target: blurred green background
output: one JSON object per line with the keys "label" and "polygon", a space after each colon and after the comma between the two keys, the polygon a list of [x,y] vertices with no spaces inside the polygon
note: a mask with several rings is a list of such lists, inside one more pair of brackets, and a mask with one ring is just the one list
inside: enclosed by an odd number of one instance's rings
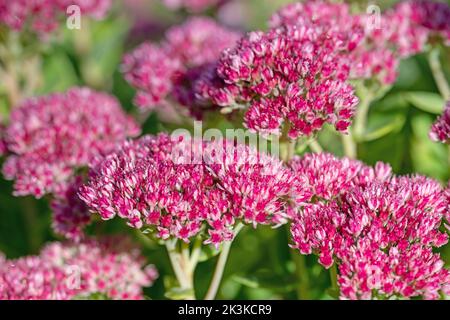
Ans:
{"label": "blurred green background", "polygon": [[[127,111],[136,112],[132,102],[134,91],[123,79],[119,69],[122,54],[144,40],[159,40],[166,28],[186,19],[185,13],[167,11],[157,0],[132,1],[117,1],[116,8],[107,20],[83,24],[82,30],[64,30],[62,38],[47,45],[43,52],[43,82],[39,89],[40,94],[64,90],[75,85],[87,85],[110,92],[118,98]],[[450,173],[448,161],[449,151],[445,145],[430,141],[428,134],[430,126],[443,107],[443,102],[438,93],[425,57],[421,55],[402,61],[398,80],[393,88],[371,107],[368,126],[369,137],[360,145],[358,158],[371,165],[380,160],[389,163],[397,174],[421,173],[444,182],[449,179]],[[294,299],[298,297],[295,270],[288,244],[288,233],[285,227],[274,229],[263,227],[256,230],[246,227],[233,244],[219,298],[263,299],[268,298]],[[57,239],[51,230],[51,213],[45,200],[36,200],[30,197],[16,198],[12,196],[12,183],[0,179],[0,251],[10,258],[37,253],[44,243]],[[154,286],[145,292],[151,299],[164,299],[164,286],[174,280],[165,248],[144,238],[129,228],[119,219],[107,222],[95,223],[88,228],[91,234],[103,233],[128,232],[142,247],[148,261],[158,267],[160,277]],[[281,5],[291,1],[281,0],[238,0],[237,6],[227,15],[218,16],[227,23],[248,30],[265,28],[268,17]],[[327,299],[326,290],[330,285],[328,272],[316,263],[316,257],[308,256],[306,262],[310,275],[309,298]],[[215,262],[212,252],[197,268],[195,279],[198,296],[204,296]],[[325,130],[318,139],[325,149],[338,155],[343,155],[339,137],[331,130]],[[144,133],[155,133],[163,129],[154,114],[144,125]],[[450,51],[446,50],[442,55],[445,71],[450,70]],[[444,261],[450,262],[450,247],[443,249]],[[395,1],[371,1],[384,7]],[[360,6],[368,5],[366,1],[355,1]]]}

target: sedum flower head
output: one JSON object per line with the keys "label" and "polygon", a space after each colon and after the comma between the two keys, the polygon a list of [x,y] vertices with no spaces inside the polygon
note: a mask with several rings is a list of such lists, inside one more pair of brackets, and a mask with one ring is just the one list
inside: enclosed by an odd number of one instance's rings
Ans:
{"label": "sedum flower head", "polygon": [[424,0],[411,0],[402,3],[398,6],[403,6],[411,8],[412,13],[411,18],[414,23],[428,30],[432,37],[441,37],[445,44],[450,44],[450,7],[448,3],[438,1]]}
{"label": "sedum flower head", "polygon": [[379,14],[357,13],[351,12],[349,4],[343,3],[333,3],[323,0],[309,0],[309,1],[293,3],[281,8],[271,19],[270,23],[272,27],[278,27],[282,25],[295,25],[306,21],[340,31],[341,36],[347,37],[355,48],[347,54],[351,70],[350,74],[352,79],[375,80],[383,85],[389,85],[396,81],[400,60],[424,51],[426,44],[433,40],[432,36],[441,35],[445,39],[449,35],[448,18],[448,5],[436,2],[419,0],[404,1]]}
{"label": "sedum flower head", "polygon": [[212,19],[203,17],[192,17],[182,24],[170,28],[166,33],[165,38],[160,45],[145,43],[126,55],[123,60],[123,71],[128,82],[139,91],[134,102],[143,109],[153,109],[174,101],[187,108],[192,116],[200,119],[204,108],[210,107],[197,99],[194,84],[204,75],[220,56],[222,50],[232,46],[239,39],[239,34],[220,25]]}
{"label": "sedum flower head", "polygon": [[223,83],[223,88],[203,91],[212,94],[211,101],[223,107],[222,112],[229,112],[235,109],[245,109],[244,125],[251,130],[265,134],[280,134],[284,131],[288,132],[289,137],[294,138],[304,135],[308,136],[320,130],[325,123],[330,123],[339,131],[346,131],[350,123],[357,100],[350,85],[347,82],[349,67],[340,57],[342,51],[350,50],[350,40],[341,38],[340,33],[322,26],[307,22],[275,28],[267,32],[252,32],[240,40],[234,48],[225,51],[218,63],[217,72]]}
{"label": "sedum flower head", "polygon": [[76,5],[80,8],[81,14],[96,19],[102,19],[107,13],[112,5],[111,0],[22,0],[0,0],[0,23],[14,30],[21,31],[27,28],[40,35],[44,35],[50,33],[56,29],[65,16],[67,8],[72,5]]}
{"label": "sedum flower head", "polygon": [[231,149],[227,149],[230,144],[223,141],[209,142],[171,138],[163,133],[157,136],[146,136],[137,140],[126,142],[115,152],[105,158],[92,173],[89,183],[80,189],[80,196],[93,212],[98,212],[103,219],[110,219],[117,215],[127,220],[130,226],[138,228],[148,227],[158,238],[165,239],[172,237],[187,241],[199,234],[206,238],[205,243],[219,244],[224,241],[232,239],[234,226],[239,222],[258,224],[278,224],[284,221],[288,210],[282,203],[281,198],[288,194],[291,180],[289,171],[283,168],[279,160],[259,153],[251,148],[232,144]]}
{"label": "sedum flower head", "polygon": [[[320,166],[315,165],[317,174],[309,174],[308,179],[319,196],[299,208],[298,215],[294,218],[291,229],[294,245],[303,254],[318,253],[320,263],[329,269],[336,261],[339,267],[339,280],[342,298],[410,297],[421,296],[428,298],[437,298],[439,290],[445,292],[449,287],[449,275],[438,255],[432,252],[433,247],[439,247],[447,242],[447,236],[439,230],[443,219],[448,213],[448,198],[438,182],[421,176],[405,177],[393,177],[388,168],[380,164],[372,171],[360,163],[351,163],[343,158],[341,165],[335,163],[340,159],[331,159],[329,164],[325,162]],[[340,172],[337,174],[331,170],[331,165]],[[342,188],[337,188],[337,184],[342,184]],[[426,258],[420,259],[421,254]]]}
{"label": "sedum flower head", "polygon": [[450,102],[447,102],[442,115],[440,116],[432,126],[429,134],[430,138],[434,141],[439,141],[443,143],[450,144]]}
{"label": "sedum flower head", "polygon": [[108,238],[100,241],[90,239],[75,245],[67,243],[54,242],[46,246],[38,256],[29,256],[13,260],[8,260],[0,257],[0,299],[5,300],[67,300],[77,298],[86,298],[92,295],[100,294],[110,299],[143,299],[142,288],[152,285],[158,274],[153,265],[145,266],[144,261],[139,252],[131,247],[120,238]]}
{"label": "sedum flower head", "polygon": [[93,91],[87,88],[73,88],[66,92],[28,99],[12,111],[10,123],[5,131],[5,138],[8,156],[3,167],[4,176],[8,179],[14,180],[14,195],[33,195],[38,198],[48,193],[54,193],[63,192],[75,174],[77,169],[85,167],[91,163],[95,158],[111,151],[117,143],[122,142],[126,137],[135,135],[139,133],[138,127],[134,121],[124,113],[116,99],[106,94]]}

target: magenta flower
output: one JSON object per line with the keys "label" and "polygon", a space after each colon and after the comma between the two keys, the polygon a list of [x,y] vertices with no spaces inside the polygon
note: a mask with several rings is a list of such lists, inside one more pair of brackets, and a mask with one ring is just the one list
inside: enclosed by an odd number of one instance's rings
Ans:
{"label": "magenta flower", "polygon": [[226,50],[220,60],[217,69],[218,76],[222,79],[224,88],[203,92],[218,93],[218,96],[210,96],[214,103],[223,107],[223,112],[229,112],[236,109],[245,109],[244,125],[251,130],[265,134],[281,134],[283,130],[287,131],[290,138],[296,138],[302,135],[310,135],[320,130],[325,123],[330,123],[339,131],[346,131],[350,123],[357,101],[352,88],[347,82],[349,67],[341,58],[341,52],[349,49],[349,39],[342,39],[338,33],[310,23],[302,23],[297,25],[288,25],[265,32],[252,32],[242,39],[235,48]]}
{"label": "magenta flower", "polygon": [[136,250],[130,247],[126,239],[112,238],[99,241],[91,240],[75,245],[56,242],[47,245],[41,252],[39,256],[30,256],[12,260],[6,260],[0,256],[0,300],[67,300],[79,297],[86,298],[94,294],[101,294],[111,299],[143,299],[142,288],[152,285],[158,274],[155,268],[151,265],[145,267],[144,260]]}
{"label": "magenta flower", "polygon": [[[418,21],[418,16],[424,16],[425,6],[421,3],[429,1],[405,1],[379,15],[362,13],[358,14],[352,13],[348,4],[342,3],[332,3],[322,0],[311,0],[303,3],[296,3],[290,4],[279,10],[271,19],[270,26],[275,27],[286,25],[296,25],[308,22],[330,29],[334,28],[340,32],[341,37],[348,39],[354,48],[349,52],[344,52],[347,56],[351,69],[350,74],[352,79],[369,79],[373,78],[385,85],[393,84],[397,77],[397,71],[400,60],[423,51],[430,35],[430,28],[426,28],[424,22]],[[442,13],[437,13],[435,18],[440,21],[435,29],[443,28],[443,18],[446,14],[445,9],[441,8]]]}
{"label": "magenta flower", "polygon": [[426,28],[431,33],[435,36],[439,36],[448,44],[450,40],[450,7],[447,3],[443,2],[434,1],[426,0],[412,0],[402,3],[403,6],[408,6],[412,9],[412,14],[411,19],[417,24]]}
{"label": "magenta flower", "polygon": [[306,154],[302,157],[295,157],[289,164],[293,171],[296,178],[295,184],[298,185],[297,189],[308,189],[314,197],[316,201],[322,201],[327,202],[332,200],[341,194],[348,192],[352,188],[358,186],[363,186],[374,180],[383,181],[390,179],[392,173],[389,165],[379,162],[376,164],[375,168],[370,167],[357,160],[346,158],[340,159],[331,154],[325,153],[317,154]]}
{"label": "magenta flower", "polygon": [[211,19],[194,16],[181,25],[170,28],[166,33],[164,41],[158,46],[146,42],[123,58],[123,71],[128,82],[139,91],[134,102],[143,109],[154,109],[157,105],[160,109],[166,104],[176,102],[189,109],[191,115],[197,118],[201,117],[203,110],[209,106],[199,101],[193,88],[198,79],[202,77],[205,72],[209,70],[210,65],[215,63],[223,50],[234,45],[239,38],[239,34],[221,26]]}
{"label": "magenta flower", "polygon": [[0,0],[0,24],[3,24],[10,28],[21,32],[26,27],[40,35],[45,35],[55,30],[66,15],[66,9],[71,5],[76,5],[80,8],[81,14],[96,19],[102,19],[110,9],[111,5],[111,0],[35,0],[31,1],[27,0],[17,0],[13,1],[5,0]]}
{"label": "magenta flower", "polygon": [[64,93],[58,93],[26,100],[12,111],[10,122],[5,132],[5,138],[8,156],[3,167],[4,176],[10,180],[15,180],[14,187],[14,195],[33,195],[38,198],[48,193],[59,193],[65,190],[78,169],[88,166],[94,159],[111,151],[117,143],[122,142],[126,137],[138,135],[139,131],[138,127],[134,121],[124,113],[116,99],[106,94],[93,91],[87,88],[74,88]]}
{"label": "magenta flower", "polygon": [[164,45],[168,48],[172,55],[178,57],[184,68],[190,68],[197,67],[217,61],[222,51],[234,45],[240,39],[240,34],[230,30],[220,25],[212,19],[204,17],[193,17],[180,25],[172,27],[166,32]]}
{"label": "magenta flower", "polygon": [[181,66],[179,61],[170,57],[167,50],[151,43],[145,43],[123,57],[122,70],[125,75],[125,79],[134,87],[138,90],[135,99],[135,103],[140,107],[144,109],[152,109],[163,102],[171,91],[173,86],[172,81],[174,74]]}
{"label": "magenta flower", "polygon": [[426,299],[439,299],[441,294],[448,295],[450,291],[450,271],[444,267],[444,263],[439,254],[433,252],[430,247],[425,247],[417,243],[411,244],[409,248],[403,249],[393,246],[380,251],[370,240],[360,239],[357,244],[349,249],[339,268],[339,275],[338,282],[340,287],[342,299],[375,299],[422,297]]}
{"label": "magenta flower", "polygon": [[[390,169],[380,164],[374,171],[358,162],[351,163],[344,158],[341,163],[329,156],[329,163],[325,160],[327,156],[310,156],[304,162],[304,168],[294,162],[293,167],[297,166],[297,172],[308,172],[307,163],[317,162],[307,177],[318,196],[312,198],[312,202],[299,206],[299,211],[291,226],[291,231],[295,247],[303,254],[318,253],[320,263],[329,269],[336,261],[340,271],[341,298],[364,298],[400,296],[409,297],[420,295],[429,298],[435,298],[439,290],[448,290],[449,279],[448,271],[443,269],[440,258],[432,253],[431,249],[447,244],[447,235],[438,230],[448,209],[448,199],[442,187],[436,181],[423,177],[391,177]],[[426,258],[419,264],[417,260],[422,253]]]}
{"label": "magenta flower", "polygon": [[434,124],[433,124],[429,133],[430,138],[434,141],[439,141],[443,143],[450,144],[450,101],[447,103],[441,116],[437,118],[437,119]]}
{"label": "magenta flower", "polygon": [[282,198],[288,194],[291,180],[288,169],[283,169],[280,160],[259,154],[251,148],[232,145],[232,149],[227,149],[230,143],[217,142],[213,143],[172,139],[166,135],[162,134],[155,137],[147,136],[134,141],[127,142],[114,153],[106,157],[92,173],[89,183],[80,189],[80,196],[93,212],[98,212],[103,219],[110,219],[117,215],[127,220],[129,225],[136,228],[149,227],[159,238],[166,239],[172,236],[187,242],[200,233],[206,237],[205,243],[219,244],[232,239],[234,226],[240,221],[252,224],[278,224],[283,222],[288,214],[286,206],[282,204]]}

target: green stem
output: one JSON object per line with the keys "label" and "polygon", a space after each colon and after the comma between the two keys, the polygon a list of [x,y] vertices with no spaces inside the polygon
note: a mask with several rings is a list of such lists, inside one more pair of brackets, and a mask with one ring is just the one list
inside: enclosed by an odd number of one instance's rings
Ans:
{"label": "green stem", "polygon": [[439,57],[439,49],[435,47],[428,55],[428,62],[430,66],[431,71],[439,91],[443,98],[446,100],[450,99],[450,88],[445,76]]}
{"label": "green stem", "polygon": [[296,268],[296,273],[298,280],[297,291],[297,295],[298,299],[302,300],[306,300],[310,299],[309,292],[309,276],[306,265],[306,256],[299,253],[291,249],[291,255],[295,264]]}
{"label": "green stem", "polygon": [[197,264],[200,257],[202,246],[202,242],[200,237],[197,237],[194,243],[192,251],[190,257],[189,262],[191,270],[194,270]]}
{"label": "green stem", "polygon": [[317,153],[321,153],[323,152],[323,148],[322,147],[316,139],[312,139],[309,144],[309,148],[310,148],[312,152]]}
{"label": "green stem", "polygon": [[344,153],[348,158],[355,159],[357,158],[357,147],[356,143],[353,138],[351,131],[349,131],[348,134],[342,134],[341,137],[342,142],[344,151]]}
{"label": "green stem", "polygon": [[337,266],[335,262],[329,270],[330,272],[330,277],[332,294],[333,294],[337,297],[339,294],[339,289],[337,279]]}
{"label": "green stem", "polygon": [[169,240],[165,242],[170,261],[176,277],[181,289],[191,293],[188,293],[185,298],[187,300],[195,300],[194,288],[193,283],[193,270],[190,268],[189,261],[186,261],[185,254],[179,251],[176,244],[176,240],[169,241]]}
{"label": "green stem", "polygon": [[[219,256],[213,276],[211,283],[207,292],[204,299],[207,300],[211,300],[215,299],[218,290],[221,282],[224,270],[228,257],[232,243],[234,239],[224,243],[222,249],[222,251]],[[242,224],[238,224],[235,229],[234,238],[240,231],[244,225]]]}
{"label": "green stem", "polygon": [[36,204],[34,199],[30,197],[25,197],[21,199],[22,210],[26,225],[27,232],[29,241],[29,248],[34,254],[38,251],[43,241],[41,234],[41,227],[40,229],[38,214],[36,208]]}
{"label": "green stem", "polygon": [[360,140],[364,135],[367,125],[367,121],[370,105],[373,100],[373,96],[369,89],[364,94],[361,98],[359,105],[357,106],[355,119],[354,122],[353,133],[356,139],[356,140]]}

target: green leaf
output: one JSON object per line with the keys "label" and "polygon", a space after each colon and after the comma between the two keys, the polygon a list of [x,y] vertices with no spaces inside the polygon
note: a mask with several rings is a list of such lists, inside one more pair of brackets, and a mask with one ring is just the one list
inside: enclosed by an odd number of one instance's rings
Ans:
{"label": "green leaf", "polygon": [[128,30],[128,23],[123,19],[109,19],[91,25],[92,29],[92,46],[88,55],[81,62],[81,71],[86,81],[96,87],[105,87],[106,84],[111,81],[113,74],[120,62],[123,51],[123,43]]}
{"label": "green leaf", "polygon": [[70,60],[66,54],[62,50],[58,50],[51,53],[49,56],[45,57],[43,64],[43,80],[44,86],[38,90],[38,94],[46,94],[51,92],[60,91],[64,91],[73,86],[78,84],[78,78],[75,70]]}
{"label": "green leaf", "polygon": [[361,139],[361,141],[371,141],[379,139],[393,132],[399,132],[403,127],[406,121],[406,117],[404,113],[400,112],[383,112],[379,113],[371,113],[369,117],[368,129],[364,136]]}
{"label": "green leaf", "polygon": [[447,161],[447,149],[445,144],[436,143],[429,139],[428,133],[433,122],[433,117],[422,114],[414,116],[411,123],[413,132],[410,143],[411,147],[411,157],[414,171],[444,181],[448,179],[450,174]]}
{"label": "green leaf", "polygon": [[194,294],[192,289],[187,289],[175,287],[176,288],[172,288],[167,291],[166,291],[165,295],[168,299],[175,300],[184,300],[188,298],[193,296],[193,294]]}
{"label": "green leaf", "polygon": [[406,99],[414,106],[419,109],[430,113],[437,114],[441,114],[443,110],[445,103],[444,99],[440,95],[436,93],[428,92],[423,92],[417,91],[419,92],[410,92],[405,94]]}
{"label": "green leaf", "polygon": [[220,249],[216,249],[215,247],[211,246],[202,246],[201,251],[200,257],[199,258],[199,262],[207,261],[208,260],[216,256],[220,253]]}

